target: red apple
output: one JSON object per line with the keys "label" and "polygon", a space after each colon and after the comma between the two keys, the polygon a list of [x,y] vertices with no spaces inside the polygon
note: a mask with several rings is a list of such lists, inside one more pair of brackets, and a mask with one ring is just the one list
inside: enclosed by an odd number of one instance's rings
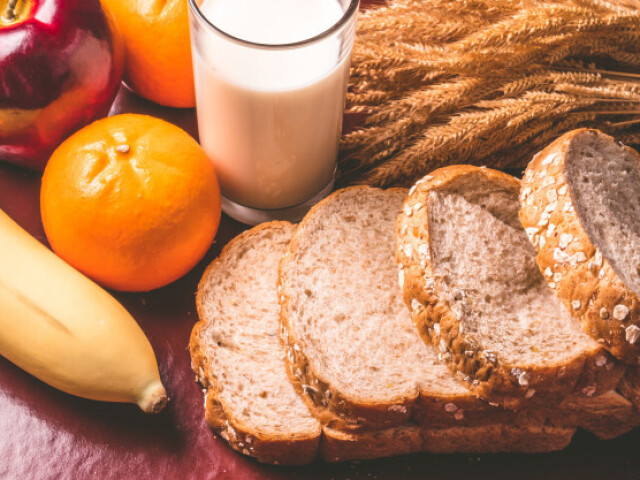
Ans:
{"label": "red apple", "polygon": [[121,83],[123,68],[123,49],[120,37],[111,18],[103,9],[99,0],[0,0],[0,160],[39,170],[43,169],[51,153],[70,134],[95,119],[107,114]]}

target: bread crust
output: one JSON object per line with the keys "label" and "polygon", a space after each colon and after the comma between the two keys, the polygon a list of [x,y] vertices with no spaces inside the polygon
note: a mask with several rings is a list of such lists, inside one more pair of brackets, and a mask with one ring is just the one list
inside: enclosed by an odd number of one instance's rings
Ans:
{"label": "bread crust", "polygon": [[290,229],[292,225],[287,222],[270,222],[258,226],[241,234],[226,245],[219,256],[207,267],[199,284],[196,300],[198,314],[200,319],[193,328],[189,345],[192,361],[192,368],[196,375],[196,379],[204,389],[205,401],[205,417],[208,424],[237,451],[255,458],[263,463],[297,465],[308,464],[316,458],[322,430],[319,423],[316,431],[308,435],[283,435],[258,431],[244,424],[240,419],[233,415],[233,406],[225,405],[220,394],[223,386],[219,385],[214,371],[215,367],[207,357],[201,333],[208,321],[205,314],[203,292],[209,277],[236,248],[240,248],[252,238],[267,229]]}
{"label": "bread crust", "polygon": [[[597,135],[615,142],[613,138],[597,130],[579,129],[563,135],[535,156],[528,166],[522,183],[520,219],[523,226],[529,229],[530,238],[537,251],[537,261],[541,271],[565,306],[579,319],[585,332],[600,342],[616,357],[629,364],[637,364],[640,358],[640,341],[633,343],[627,340],[626,329],[632,326],[640,328],[640,301],[637,294],[627,287],[608,262],[592,243],[574,207],[574,199],[570,185],[566,182],[566,158],[573,141],[582,134]],[[629,313],[624,320],[614,319],[614,309],[621,304],[629,309]],[[560,248],[560,237],[562,233],[570,234],[573,241],[565,248]],[[628,147],[623,148],[640,163],[640,154]],[[556,225],[552,235],[545,234],[546,224]]]}
{"label": "bread crust", "polygon": [[[597,346],[576,356],[568,362],[537,366],[505,364],[500,356],[500,352],[488,352],[464,331],[464,327],[442,295],[442,285],[435,273],[430,255],[419,255],[419,245],[427,245],[426,251],[430,252],[432,248],[428,225],[428,195],[430,191],[445,190],[451,187],[452,183],[460,180],[472,182],[475,177],[493,182],[517,196],[521,185],[514,177],[495,170],[464,165],[458,165],[436,170],[417,183],[406,200],[396,226],[396,260],[399,266],[404,299],[423,339],[438,347],[441,360],[447,364],[455,375],[477,396],[511,409],[558,402],[572,392],[589,396],[602,394],[616,387],[623,370],[612,360],[604,349]],[[522,385],[518,378],[523,371],[529,376],[527,384]],[[406,256],[407,244],[411,250],[411,256]]]}
{"label": "bread crust", "polygon": [[325,427],[320,445],[320,458],[327,462],[340,462],[344,461],[373,459],[415,453],[424,452],[423,429],[415,425],[403,425],[380,430],[364,432],[351,432]]}
{"label": "bread crust", "polygon": [[[288,374],[297,391],[301,394],[309,408],[322,424],[332,429],[348,432],[370,432],[405,424],[409,419],[426,428],[440,428],[489,425],[502,421],[509,422],[513,421],[513,414],[491,405],[477,398],[470,392],[463,394],[449,395],[416,389],[396,398],[392,402],[382,403],[354,398],[343,395],[309,360],[305,352],[304,343],[290,327],[290,320],[287,314],[291,300],[291,293],[287,288],[285,278],[294,253],[299,247],[299,234],[305,227],[304,219],[292,237],[288,251],[280,262],[279,271],[278,295],[281,307],[281,338],[287,350]],[[308,215],[316,214],[324,209],[325,205],[346,192],[365,192],[379,189],[363,186],[345,188],[336,192],[313,207]],[[406,193],[406,189],[391,189],[391,191],[400,191]]]}
{"label": "bread crust", "polygon": [[[635,366],[633,367],[629,367],[619,386],[620,393],[631,402],[633,403],[637,412],[637,418],[640,418],[640,367]],[[640,426],[640,423],[635,424]]]}
{"label": "bread crust", "polygon": [[467,453],[539,453],[561,450],[568,446],[575,432],[573,428],[540,425],[521,426],[498,424],[473,427],[457,427],[425,429],[418,426],[402,426],[379,431],[360,433],[351,433],[325,428],[320,448],[320,456],[324,461],[331,462],[377,458],[421,452],[436,454]]}
{"label": "bread crust", "polygon": [[[575,432],[573,428],[547,426],[543,425],[519,427],[518,426],[498,424],[478,427],[466,427],[425,431],[425,451],[442,454],[459,453],[541,453],[562,450],[569,445]],[[466,430],[465,435],[461,430]]]}
{"label": "bread crust", "polygon": [[[571,408],[563,406],[549,410],[540,409],[528,412],[510,412],[487,404],[470,395],[442,396],[434,392],[416,397],[411,411],[417,424],[410,421],[390,428],[372,429],[370,424],[363,429],[338,430],[335,426],[352,426],[352,420],[347,414],[343,416],[314,401],[314,390],[302,388],[297,376],[289,373],[311,409],[326,425],[311,435],[276,434],[257,431],[234,415],[234,405],[225,405],[221,393],[222,386],[218,381],[214,371],[216,367],[208,358],[203,337],[208,320],[205,313],[204,290],[209,277],[236,248],[242,247],[265,229],[282,228],[290,229],[291,225],[285,222],[275,222],[259,226],[242,234],[230,243],[206,270],[200,283],[196,301],[200,320],[193,328],[190,344],[193,369],[205,392],[205,420],[232,448],[263,463],[299,465],[310,463],[319,457],[327,461],[376,458],[424,451],[434,453],[473,452],[541,452],[561,449],[569,443],[576,426],[582,426],[604,437],[610,438],[628,431],[631,405],[612,393],[612,398],[590,406],[586,416],[581,407]],[[299,353],[297,349],[291,347],[290,352]],[[465,412],[464,416],[456,415],[460,411]]]}

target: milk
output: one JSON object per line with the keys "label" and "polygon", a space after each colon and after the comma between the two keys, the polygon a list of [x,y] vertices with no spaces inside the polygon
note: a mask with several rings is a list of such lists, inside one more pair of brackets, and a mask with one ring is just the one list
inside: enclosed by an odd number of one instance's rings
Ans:
{"label": "milk", "polygon": [[[345,47],[339,35],[330,36],[319,42],[292,49],[272,48],[255,48],[232,40],[212,30],[207,35],[196,37],[193,51],[200,141],[215,166],[224,196],[241,205],[261,209],[282,209],[304,202],[319,192],[332,181],[335,169],[349,65],[349,55],[341,54]],[[199,8],[213,25],[233,37],[262,44],[278,45],[306,40],[327,30],[339,21],[344,12],[337,0],[205,0]]]}

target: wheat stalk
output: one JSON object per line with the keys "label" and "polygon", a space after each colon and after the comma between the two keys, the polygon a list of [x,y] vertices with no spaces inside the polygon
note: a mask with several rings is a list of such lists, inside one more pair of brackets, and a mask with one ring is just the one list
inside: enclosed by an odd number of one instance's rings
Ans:
{"label": "wheat stalk", "polygon": [[451,163],[467,162],[502,167],[521,164],[528,156],[564,131],[583,126],[599,127],[632,144],[640,141],[640,93],[640,75],[632,72],[640,68],[640,30],[640,16],[636,0],[527,0],[393,0],[385,6],[368,11],[361,16],[352,58],[351,87],[347,100],[350,111],[368,114],[363,126],[343,137],[339,180],[342,184],[361,183],[384,186],[407,184],[434,168]]}

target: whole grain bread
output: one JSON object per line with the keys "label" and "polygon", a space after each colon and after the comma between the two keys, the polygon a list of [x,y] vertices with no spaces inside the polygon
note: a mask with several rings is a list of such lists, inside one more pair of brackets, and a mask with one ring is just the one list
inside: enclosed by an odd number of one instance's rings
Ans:
{"label": "whole grain bread", "polygon": [[615,388],[624,370],[597,342],[582,332],[579,325],[556,298],[537,269],[534,251],[518,221],[519,180],[498,171],[468,166],[454,166],[437,170],[417,183],[404,204],[402,214],[398,217],[396,254],[405,301],[423,338],[438,348],[441,358],[475,395],[510,408],[557,402],[571,393],[587,396],[596,396]]}
{"label": "whole grain bread", "polygon": [[504,413],[475,398],[439,361],[435,350],[421,341],[402,302],[393,258],[394,240],[393,226],[407,192],[401,189],[382,190],[366,187],[353,187],[335,193],[314,207],[300,224],[280,265],[280,293],[283,340],[288,349],[288,362],[293,379],[322,423],[340,430],[377,429],[401,424],[410,418],[431,426],[441,427],[495,423]]}
{"label": "whole grain bread", "polygon": [[632,402],[638,412],[640,412],[640,367],[634,366],[630,366],[627,370],[625,375],[620,383],[619,388],[620,393],[631,402]]}
{"label": "whole grain bread", "polygon": [[[558,405],[538,407],[535,412],[510,412],[480,400],[462,383],[457,380],[440,360],[433,346],[421,340],[402,301],[393,257],[395,242],[393,226],[406,192],[402,190],[382,190],[365,187],[353,187],[335,193],[316,206],[300,224],[280,265],[280,298],[282,305],[283,339],[289,350],[288,362],[292,379],[314,413],[324,424],[336,429],[359,431],[401,424],[408,419],[427,428],[471,427],[497,423],[520,424],[546,422],[558,426],[582,426],[589,428],[600,415],[605,419],[630,417],[632,409],[631,404],[614,393],[610,395],[609,411],[573,416],[570,423],[562,404],[572,402],[570,397]],[[612,361],[607,372],[616,384],[619,374]]]}
{"label": "whole grain bread", "polygon": [[[205,391],[205,416],[208,423],[236,450],[266,463],[287,464],[307,464],[319,456],[328,461],[371,458],[424,451],[426,447],[423,440],[427,430],[405,425],[392,429],[348,435],[327,427],[323,433],[319,424],[311,415],[287,378],[284,362],[284,349],[277,337],[279,323],[276,290],[277,263],[285,250],[294,227],[286,222],[272,222],[252,229],[234,239],[207,269],[200,284],[197,299],[198,310],[201,321],[194,327],[190,344],[193,368]],[[456,428],[455,435],[441,428],[429,434],[449,438],[449,448],[454,450],[456,442],[469,448],[475,444],[478,451],[484,448],[479,435],[484,429],[467,430]],[[550,433],[543,442],[549,450],[561,449],[574,429],[564,428]],[[522,431],[523,442],[537,443],[537,436]],[[498,426],[485,426],[487,432],[493,432]],[[319,445],[321,435],[323,448]]]}
{"label": "whole grain bread", "polygon": [[[279,326],[276,286],[276,265],[289,240],[294,227],[282,221],[256,227],[233,240],[207,269],[201,281],[197,299],[200,320],[194,328],[191,341],[192,365],[200,382],[205,388],[205,415],[208,422],[233,448],[262,462],[286,464],[305,464],[317,457],[330,461],[372,458],[423,451],[430,452],[466,452],[519,451],[532,452],[558,450],[568,444],[577,425],[605,429],[608,436],[620,434],[628,429],[630,404],[613,393],[609,401],[601,401],[599,405],[561,406],[546,413],[542,410],[516,415],[482,403],[467,393],[467,403],[459,402],[461,406],[477,404],[488,410],[482,416],[469,406],[468,421],[476,426],[462,426],[466,420],[455,421],[451,405],[443,404],[434,396],[425,421],[427,426],[405,424],[391,428],[361,432],[345,432],[326,426],[322,430],[297,397],[286,376],[283,357],[285,350],[274,334]],[[578,403],[588,404],[590,399],[576,399]]]}
{"label": "whole grain bread", "polygon": [[200,283],[197,296],[197,307],[200,320],[193,329],[190,344],[193,369],[205,390],[205,414],[207,422],[235,449],[266,463],[307,464],[316,457],[321,433],[320,424],[311,414],[289,381],[285,368],[285,352],[278,337],[279,323],[277,298],[275,292],[278,263],[288,245],[295,226],[285,222],[273,222],[251,229],[232,240],[217,259],[207,268]]}
{"label": "whole grain bread", "polygon": [[[524,425],[534,425],[543,424],[568,427],[577,426],[588,431],[600,439],[605,440],[613,439],[630,431],[640,424],[640,416],[630,401],[614,391],[609,391],[602,395],[591,397],[578,396],[574,395],[567,397],[559,406],[530,410],[532,416],[526,419]],[[523,414],[517,417],[522,418]]]}
{"label": "whole grain bread", "polygon": [[527,169],[522,183],[520,219],[537,251],[537,262],[551,288],[580,322],[584,331],[600,342],[614,355],[628,363],[637,364],[640,356],[640,155],[634,150],[618,143],[611,137],[596,130],[580,129],[563,135],[533,158]]}

